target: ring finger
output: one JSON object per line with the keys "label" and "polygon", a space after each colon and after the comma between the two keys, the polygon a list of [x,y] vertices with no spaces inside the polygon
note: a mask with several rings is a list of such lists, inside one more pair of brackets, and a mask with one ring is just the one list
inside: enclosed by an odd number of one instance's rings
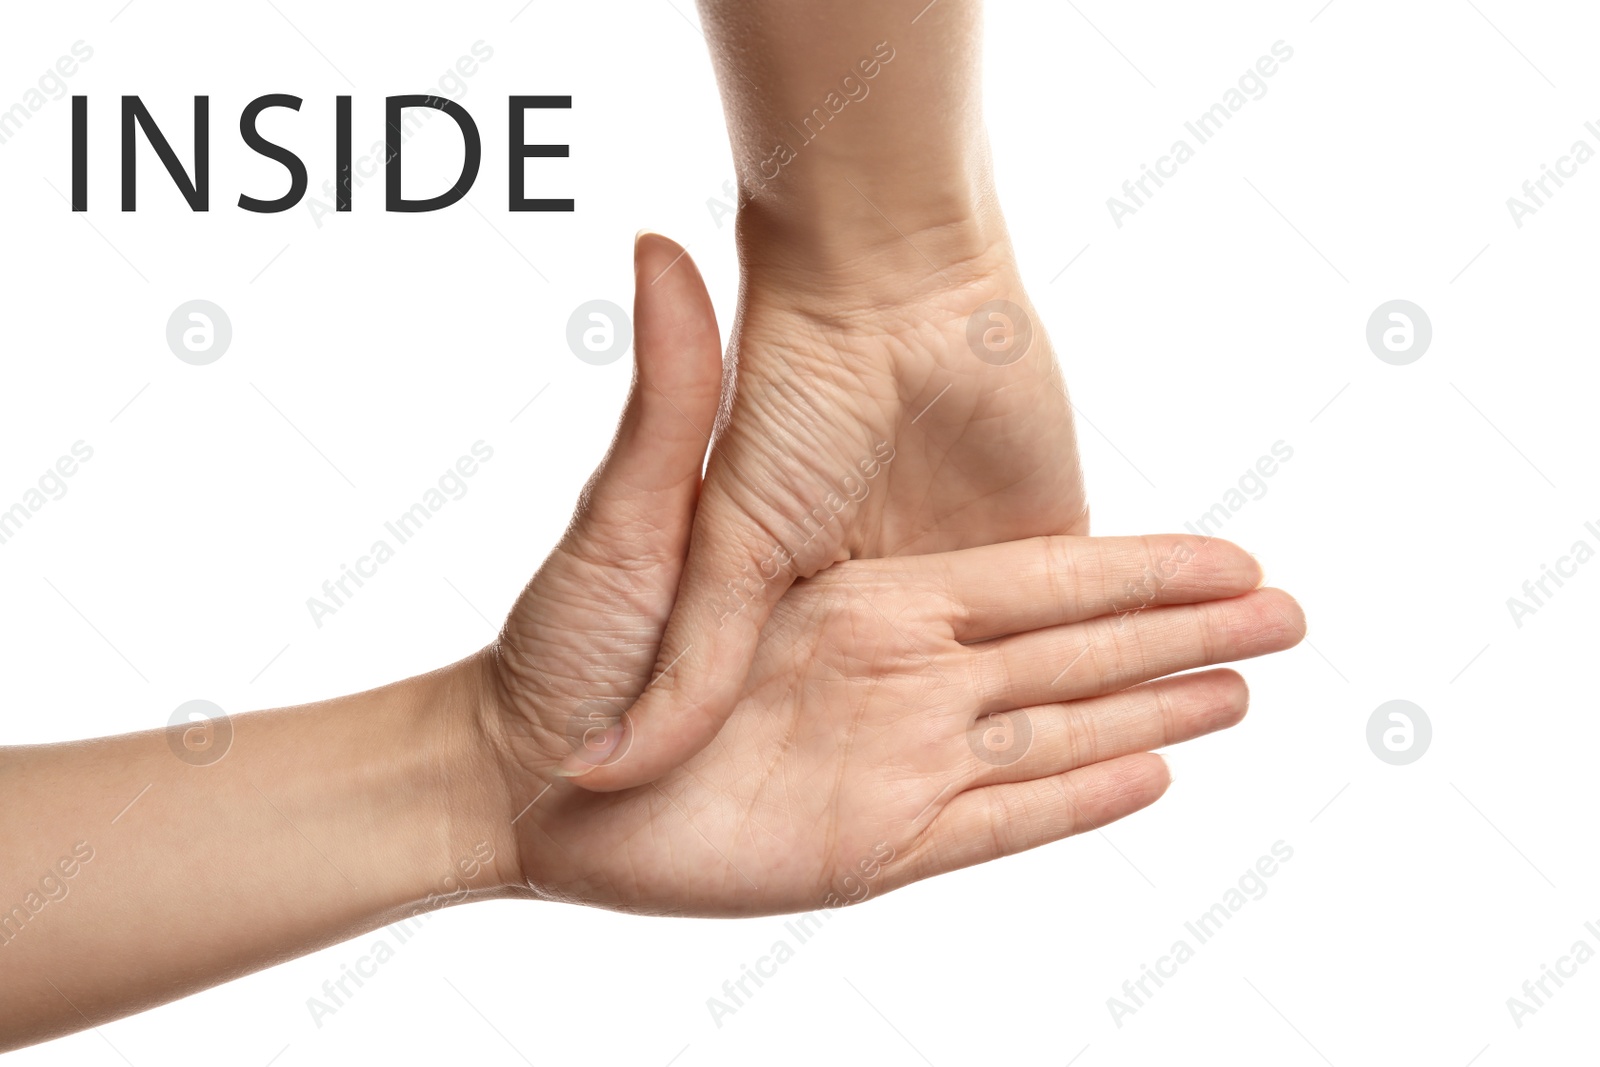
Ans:
{"label": "ring finger", "polygon": [[1248,704],[1248,689],[1241,675],[1228,668],[1162,679],[1101,697],[1017,709],[980,716],[967,735],[980,772],[974,782],[983,785],[1025,781],[1057,774],[1121,756],[1165,747],[1236,725],[1244,717]]}

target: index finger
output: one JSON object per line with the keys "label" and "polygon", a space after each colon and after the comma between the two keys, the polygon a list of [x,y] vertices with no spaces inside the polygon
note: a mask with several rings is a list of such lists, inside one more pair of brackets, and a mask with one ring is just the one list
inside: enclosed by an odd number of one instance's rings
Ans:
{"label": "index finger", "polygon": [[1152,606],[1189,604],[1236,596],[1259,587],[1265,578],[1258,562],[1240,547],[1228,541],[1183,533],[1128,537],[1049,536],[918,557],[962,609],[953,626],[957,640],[971,642]]}

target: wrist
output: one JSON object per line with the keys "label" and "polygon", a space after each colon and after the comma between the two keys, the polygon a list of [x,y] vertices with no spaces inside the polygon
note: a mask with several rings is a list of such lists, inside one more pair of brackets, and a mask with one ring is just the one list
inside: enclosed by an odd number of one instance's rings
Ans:
{"label": "wrist", "polygon": [[502,897],[516,881],[515,850],[502,775],[480,713],[484,693],[476,656],[374,692],[372,697],[393,690],[377,723],[385,740],[375,764],[364,771],[383,784],[374,796],[384,825],[410,826],[405,845],[394,849],[390,859],[406,874],[401,909],[408,916],[469,900]]}
{"label": "wrist", "polygon": [[831,167],[824,161],[789,187],[742,191],[735,236],[746,291],[811,292],[837,306],[843,301],[864,307],[895,304],[933,291],[961,288],[1016,269],[1013,250],[986,165],[973,169],[928,167],[906,180]]}

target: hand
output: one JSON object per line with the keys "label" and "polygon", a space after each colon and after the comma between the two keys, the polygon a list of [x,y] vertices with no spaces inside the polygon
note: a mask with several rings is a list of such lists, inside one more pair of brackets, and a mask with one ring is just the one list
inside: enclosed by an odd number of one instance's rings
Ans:
{"label": "hand", "polygon": [[[0,1051],[116,1018],[407,917],[472,900],[536,895],[644,912],[747,914],[831,906],[1101,824],[1150,803],[1167,784],[1166,768],[1146,750],[1235,722],[1244,709],[1244,685],[1228,670],[1149,682],[1165,672],[1288,647],[1301,633],[1299,610],[1284,594],[1258,589],[1255,562],[1224,541],[1055,537],[903,559],[843,562],[789,591],[764,629],[733,717],[695,758],[645,787],[602,793],[577,788],[563,760],[628,760],[613,710],[646,692],[689,542],[706,440],[694,427],[717,408],[720,358],[715,324],[697,273],[676,244],[648,235],[637,244],[636,376],[626,415],[565,539],[530,583],[494,646],[455,665],[379,688],[306,705],[227,716],[215,730],[178,726],[81,742],[0,748],[0,807],[27,815],[0,822],[0,850],[27,878],[1,932]],[[349,992],[338,978],[312,1012],[333,1010]],[[103,967],[104,959],[138,959],[138,968]]]}
{"label": "hand", "polygon": [[763,266],[746,284],[729,355],[737,369],[706,475],[689,558],[656,664],[661,677],[625,720],[627,757],[598,766],[586,755],[567,763],[588,789],[609,790],[650,781],[709,743],[737,700],[767,615],[792,583],[840,561],[933,552],[1043,535],[1087,533],[1088,515],[1069,405],[1049,342],[1018,281],[1005,243],[920,277],[878,278],[870,294],[829,287],[804,274]]}
{"label": "hand", "polygon": [[617,713],[649,686],[658,638],[669,614],[693,516],[703,440],[692,427],[715,410],[718,362],[715,320],[692,262],[666,238],[646,234],[636,248],[636,380],[626,416],[567,536],[531,582],[482,665],[482,725],[503,779],[515,839],[501,859],[503,876],[534,895],[642,912],[723,915],[794,911],[837,904],[1103,825],[1155,801],[1169,782],[1164,763],[1147,751],[1236,723],[1246,709],[1245,683],[1231,670],[1157,680],[1170,673],[1291,647],[1305,629],[1297,604],[1280,591],[1262,590],[1256,561],[1230,543],[1191,537],[1123,538],[1052,537],[908,558],[840,562],[788,591],[764,629],[735,711],[711,745],[649,785],[604,794],[573,787],[571,764],[623,766],[632,756]]}
{"label": "hand", "polygon": [[1229,543],[1175,535],[1145,538],[1042,538],[941,555],[842,563],[790,590],[765,630],[743,698],[715,741],[682,766],[643,787],[603,794],[580,789],[549,773],[567,749],[545,749],[524,723],[522,704],[500,708],[499,739],[516,809],[531,804],[516,824],[521,875],[536,896],[654,914],[749,915],[830,907],[1101,826],[1155,802],[1170,782],[1165,763],[1149,751],[1238,723],[1248,702],[1244,681],[1230,669],[1162,678],[1175,671],[1278,651],[1298,643],[1304,626],[1297,604],[1280,590],[1256,590],[1260,575],[1253,558]]}

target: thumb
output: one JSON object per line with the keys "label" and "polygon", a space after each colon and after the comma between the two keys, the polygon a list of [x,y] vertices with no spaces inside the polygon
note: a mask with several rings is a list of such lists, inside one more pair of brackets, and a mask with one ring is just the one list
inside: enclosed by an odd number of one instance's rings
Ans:
{"label": "thumb", "polygon": [[621,565],[645,561],[672,569],[668,589],[675,585],[687,548],[706,455],[721,393],[721,346],[715,314],[703,280],[684,248],[660,234],[642,230],[635,240],[634,373],[628,401],[608,453],[584,488],[566,539],[569,548],[596,562]]}
{"label": "thumb", "polygon": [[708,482],[695,514],[692,539],[673,610],[662,637],[653,678],[632,706],[595,746],[567,758],[555,771],[592,791],[606,792],[642,785],[678,766],[712,742],[740,699],[766,620],[796,577],[796,562],[712,482]]}

